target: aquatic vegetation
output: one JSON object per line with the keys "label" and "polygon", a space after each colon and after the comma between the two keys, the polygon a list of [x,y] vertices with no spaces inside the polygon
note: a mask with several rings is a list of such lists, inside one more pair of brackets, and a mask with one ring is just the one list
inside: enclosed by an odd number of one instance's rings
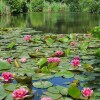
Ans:
{"label": "aquatic vegetation", "polygon": [[57,56],[62,56],[63,54],[63,52],[61,51],[56,51],[55,54]]}
{"label": "aquatic vegetation", "polygon": [[76,44],[76,42],[70,42],[71,47],[72,46],[75,46]]}
{"label": "aquatic vegetation", "polygon": [[44,97],[42,98],[40,99],[42,100],[53,100],[49,97]]}
{"label": "aquatic vegetation", "polygon": [[[90,98],[90,100],[99,98],[100,97],[96,94],[100,92],[98,89],[99,85],[99,74],[100,70],[99,65],[99,60],[97,56],[99,53],[100,42],[98,38],[93,37],[92,35],[88,37],[88,34],[85,35],[81,34],[69,34],[54,34],[50,33],[46,34],[41,34],[37,32],[37,34],[32,34],[34,33],[33,29],[29,28],[24,28],[26,29],[13,29],[9,31],[6,31],[1,29],[0,42],[1,43],[0,48],[0,72],[2,76],[0,79],[1,84],[0,87],[0,91],[3,91],[0,95],[1,100],[5,98],[9,100],[13,100],[12,95],[17,89],[19,94],[15,96],[15,99],[20,98],[18,99],[23,99],[24,97],[28,100],[29,98],[39,100],[43,98],[51,98],[51,100],[66,100],[85,99]],[[70,46],[70,42],[71,42],[74,41],[78,44],[75,46]],[[11,48],[8,48],[8,45],[12,43],[8,41],[15,41],[15,45],[9,46]],[[22,91],[21,93],[20,89],[25,86],[25,90],[29,90],[28,92]],[[6,32],[9,32],[6,34],[2,34]],[[89,87],[90,88],[85,88],[85,87]],[[91,95],[94,94],[94,97]]]}
{"label": "aquatic vegetation", "polygon": [[10,65],[12,61],[11,58],[7,58],[6,60]]}
{"label": "aquatic vegetation", "polygon": [[12,94],[13,98],[17,99],[15,100],[20,100],[25,98],[26,97],[27,97],[28,90],[27,90],[24,88],[20,88],[15,90],[14,90]]}
{"label": "aquatic vegetation", "polygon": [[82,90],[82,94],[86,97],[91,97],[89,96],[93,95],[93,90],[92,90],[89,88],[85,88]]}
{"label": "aquatic vegetation", "polygon": [[80,60],[75,58],[75,60],[74,58],[71,62],[72,66],[74,66],[75,67],[80,65]]}
{"label": "aquatic vegetation", "polygon": [[30,38],[31,40],[31,35],[25,35],[24,38],[25,41],[29,42]]}
{"label": "aquatic vegetation", "polygon": [[12,79],[13,75],[12,73],[8,72],[3,72],[2,75],[3,80],[7,82],[8,81]]}
{"label": "aquatic vegetation", "polygon": [[53,62],[53,58],[48,58],[47,57],[48,63],[52,63]]}
{"label": "aquatic vegetation", "polygon": [[27,62],[27,59],[26,58],[22,58],[19,60],[23,63]]}

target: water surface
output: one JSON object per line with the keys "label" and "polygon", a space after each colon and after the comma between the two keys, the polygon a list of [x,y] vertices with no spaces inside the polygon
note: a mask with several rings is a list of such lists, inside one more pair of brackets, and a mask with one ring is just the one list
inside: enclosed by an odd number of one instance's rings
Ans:
{"label": "water surface", "polygon": [[65,34],[68,33],[83,33],[88,31],[92,28],[96,26],[99,26],[100,24],[100,15],[98,14],[81,13],[67,13],[63,12],[55,13],[35,13],[37,12],[34,13],[22,14],[14,16],[2,16],[0,19],[0,27],[12,27],[27,28],[25,27],[30,28],[32,28],[36,30],[45,32],[46,33],[50,32],[53,33]]}

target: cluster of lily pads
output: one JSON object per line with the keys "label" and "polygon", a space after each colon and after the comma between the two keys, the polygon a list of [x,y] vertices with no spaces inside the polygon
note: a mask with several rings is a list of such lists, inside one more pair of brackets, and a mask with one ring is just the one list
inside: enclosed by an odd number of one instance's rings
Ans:
{"label": "cluster of lily pads", "polygon": [[[44,34],[37,32],[30,28],[22,29],[12,29],[8,28],[10,29],[1,29],[0,32],[0,71],[1,75],[0,80],[1,84],[0,85],[0,91],[2,91],[0,94],[0,100],[24,100],[22,99],[29,100],[34,100],[34,97],[39,96],[39,100],[99,100],[100,94],[99,96],[100,91],[99,86],[99,81],[95,78],[99,77],[100,68],[99,67],[100,49],[99,51],[100,44],[100,40],[96,38],[93,37],[92,34],[60,34],[55,34],[47,33],[49,34]],[[72,79],[72,82],[69,82],[61,83],[62,85],[55,85],[49,80],[57,77],[60,78],[58,77],[65,79]],[[45,90],[40,96],[38,93],[38,91],[34,91],[33,87],[37,89],[41,89]],[[80,90],[79,86],[83,87]],[[93,83],[90,85],[91,81]]]}

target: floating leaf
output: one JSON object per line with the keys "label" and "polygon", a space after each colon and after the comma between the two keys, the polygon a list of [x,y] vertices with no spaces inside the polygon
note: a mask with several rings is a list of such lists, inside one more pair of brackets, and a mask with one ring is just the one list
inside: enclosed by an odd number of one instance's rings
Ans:
{"label": "floating leaf", "polygon": [[65,52],[66,56],[70,56],[71,52],[70,54],[70,48],[68,48],[68,50],[67,48]]}
{"label": "floating leaf", "polygon": [[10,49],[11,49],[15,46],[16,42],[11,42],[10,45],[9,43],[7,47]]}
{"label": "floating leaf", "polygon": [[59,38],[59,41],[64,42],[69,42],[69,39],[65,37],[61,38]]}
{"label": "floating leaf", "polygon": [[39,88],[47,88],[53,85],[51,82],[47,81],[41,81],[39,82],[34,82],[33,85],[34,87]]}
{"label": "floating leaf", "polygon": [[0,61],[0,70],[6,70],[11,68],[11,66],[8,62],[4,61]]}
{"label": "floating leaf", "polygon": [[86,50],[88,47],[89,43],[85,42],[87,43],[83,43],[80,47],[81,50]]}
{"label": "floating leaf", "polygon": [[16,88],[16,84],[11,83],[9,84],[4,84],[4,86],[5,90],[13,92],[11,91],[14,91]]}
{"label": "floating leaf", "polygon": [[44,92],[43,94],[45,94],[47,96],[52,98],[53,100],[57,100],[63,96],[60,94],[56,94],[48,92]]}
{"label": "floating leaf", "polygon": [[55,41],[51,38],[48,38],[45,40],[48,45],[50,45]]}
{"label": "floating leaf", "polygon": [[81,93],[77,86],[73,84],[72,83],[68,89],[68,93],[71,97],[76,98],[80,98],[81,94]]}
{"label": "floating leaf", "polygon": [[55,77],[63,76],[65,78],[70,78],[74,77],[74,74],[70,71],[61,71],[63,72],[59,72],[55,74]]}
{"label": "floating leaf", "polygon": [[45,64],[47,63],[47,58],[41,58],[37,63],[37,64],[40,68]]}

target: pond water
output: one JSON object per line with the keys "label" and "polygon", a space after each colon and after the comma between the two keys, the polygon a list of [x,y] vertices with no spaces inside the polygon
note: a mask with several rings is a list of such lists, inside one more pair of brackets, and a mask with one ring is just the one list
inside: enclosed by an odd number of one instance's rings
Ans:
{"label": "pond water", "polygon": [[52,33],[66,34],[67,33],[84,33],[88,31],[95,26],[96,26],[100,25],[100,15],[96,14],[80,13],[70,13],[61,12],[57,13],[34,13],[24,14],[24,15],[22,14],[14,16],[4,16],[0,17],[0,27],[15,27],[30,28],[34,28],[36,30],[43,31],[45,33],[51,32]]}
{"label": "pond water", "polygon": [[[16,74],[17,72],[20,76],[20,72],[23,75],[27,73],[28,74],[32,74],[32,90],[35,91],[34,95],[34,99],[32,98],[31,100],[39,100],[43,96],[50,96],[54,98],[58,96],[55,96],[60,94],[59,100],[75,100],[74,96],[73,98],[73,93],[69,93],[70,87],[74,85],[76,89],[74,93],[81,90],[85,87],[89,87],[94,90],[96,99],[90,99],[93,100],[99,100],[100,96],[99,97],[100,89],[97,88],[100,86],[99,76],[100,78],[100,61],[96,54],[100,47],[100,40],[96,38],[89,34],[65,34],[68,33],[85,33],[95,26],[96,26],[100,25],[100,15],[95,14],[73,13],[30,13],[28,14],[24,14],[13,16],[2,16],[0,20],[0,27],[7,27],[7,29],[5,28],[1,28],[0,31],[0,57],[4,59],[11,58],[12,60],[11,66],[13,66],[14,67],[6,68],[11,72]],[[54,55],[56,50],[60,50],[64,52],[64,55],[60,57],[58,56],[61,60],[60,64],[57,66],[52,68],[52,63],[51,65],[44,60],[43,59],[50,57],[54,57],[57,55]],[[78,69],[74,69],[74,68],[71,64],[71,62],[75,56],[79,56],[80,57],[81,65]],[[2,80],[2,77],[0,81],[1,82],[0,91],[2,91],[2,85],[5,90],[7,90],[12,91],[8,94],[10,94],[10,96],[13,89],[11,90],[8,88],[4,87],[5,85]],[[24,36],[26,35],[31,35],[32,37],[31,41],[24,41]],[[23,57],[27,58],[27,62],[25,63],[21,63],[19,59]],[[46,65],[43,64],[41,68],[38,68],[42,65],[38,65],[41,59],[45,62],[46,62]],[[17,60],[15,59],[18,59],[21,65],[21,69],[16,67]],[[8,85],[10,87],[15,86],[15,89],[17,86],[13,85],[17,83],[15,80],[12,83]],[[77,46],[71,46],[70,42],[75,41],[76,45]],[[80,98],[79,100],[83,99],[84,97],[81,98],[82,94],[80,91],[78,98]],[[2,98],[2,94],[1,94],[0,95],[0,100],[5,97],[6,95],[5,93]],[[11,97],[7,96],[8,99],[4,99],[7,100],[12,100]],[[0,69],[0,73],[4,70],[2,66]],[[49,33],[47,34],[41,35],[40,32],[44,33]],[[59,91],[59,93],[53,93],[56,88],[56,92]],[[58,98],[54,99],[52,100],[58,100]],[[61,88],[63,91],[59,90]],[[68,96],[65,92],[67,93],[68,91]],[[49,90],[52,88],[52,91]],[[53,33],[58,33],[56,34]]]}
{"label": "pond water", "polygon": [[[24,85],[28,84],[30,88],[32,85],[31,89],[33,90],[32,93],[34,92],[34,98],[30,99],[24,99],[27,100],[40,100],[43,96],[46,97],[50,97],[54,100],[76,100],[76,98],[78,98],[77,100],[85,100],[85,98],[80,90],[82,90],[86,87],[93,89],[94,93],[94,97],[90,97],[92,98],[89,100],[99,100],[100,98],[100,88],[99,90],[100,84],[100,79],[99,81],[100,73],[100,55],[99,51],[100,45],[100,41],[99,39],[94,37],[90,34],[54,34],[50,33],[46,34],[41,34],[36,31],[32,28],[1,28],[0,31],[0,59],[1,57],[0,64],[0,75],[4,70],[8,71],[14,74],[14,78],[11,84],[5,84],[4,80],[0,76],[0,91],[4,91],[0,93],[0,96],[0,100],[4,100],[2,98],[6,98],[5,100],[12,100],[12,93],[15,89],[19,88]],[[8,57],[12,60],[10,64],[9,65],[6,61]],[[56,55],[56,53],[59,49],[62,54],[63,55]],[[25,62],[21,62],[22,57],[27,59],[27,61]],[[72,61],[77,61],[78,65],[73,65]],[[30,36],[31,39],[28,41],[25,40]],[[30,86],[31,81],[30,78],[30,74],[32,77],[32,83]],[[50,61],[49,63],[48,58],[52,58],[52,62]],[[8,92],[9,90],[9,95],[7,94]],[[74,93],[78,93],[78,95],[76,94]],[[56,58],[56,60],[53,59]]]}

